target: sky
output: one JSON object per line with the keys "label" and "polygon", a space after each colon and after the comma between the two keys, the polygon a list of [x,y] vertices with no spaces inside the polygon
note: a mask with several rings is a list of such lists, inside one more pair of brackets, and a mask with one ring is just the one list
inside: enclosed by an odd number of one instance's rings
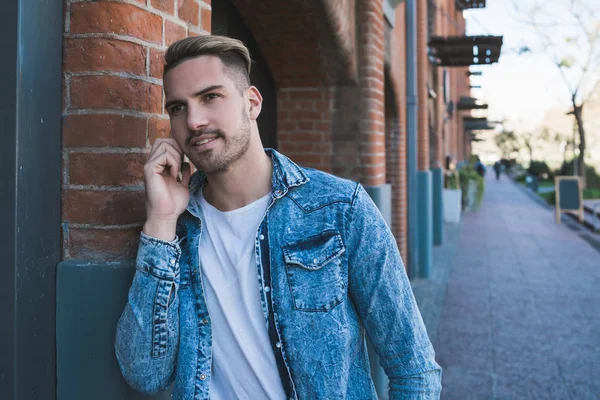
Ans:
{"label": "sky", "polygon": [[[573,129],[572,119],[564,114],[571,109],[569,90],[552,58],[543,52],[531,52],[521,56],[516,51],[526,45],[539,45],[538,37],[533,28],[518,20],[528,16],[515,11],[512,0],[487,0],[485,8],[468,10],[464,12],[467,23],[467,35],[503,35],[503,45],[499,62],[491,65],[470,67],[474,71],[481,71],[483,75],[471,77],[471,85],[481,85],[482,89],[472,89],[472,96],[482,100],[489,105],[489,109],[479,113],[477,116],[487,116],[490,121],[508,121],[507,129],[522,133],[539,131],[541,125],[550,124],[564,135],[572,135]],[[588,108],[590,112],[584,114],[586,121],[586,135],[588,143],[586,158],[600,167],[600,119],[590,116],[596,111]],[[574,35],[575,30],[557,9],[549,1],[544,3],[545,23],[558,14],[561,25],[550,29],[554,42],[564,43],[565,37]],[[494,131],[485,131],[480,137],[488,140],[475,144],[473,149],[489,162],[495,161],[500,154],[493,141]],[[550,148],[537,157],[543,157],[556,164],[562,162],[563,155],[554,144],[549,144]],[[587,0],[586,11],[591,16],[593,10],[600,15],[600,1],[594,0]],[[574,53],[574,57],[581,58],[587,54],[583,46],[581,51]],[[528,3],[528,0],[517,0],[519,4]]]}
{"label": "sky", "polygon": [[481,85],[483,89],[473,89],[472,94],[489,104],[488,119],[493,120],[509,119],[515,121],[521,121],[525,129],[533,129],[543,120],[546,110],[560,106],[568,107],[569,93],[560,75],[559,71],[546,54],[517,55],[516,50],[525,44],[523,38],[533,36],[533,30],[515,21],[509,0],[488,0],[486,8],[466,11],[467,35],[503,35],[503,46],[499,62],[490,66],[470,67],[475,71],[483,71],[483,76],[471,78],[472,84]]}

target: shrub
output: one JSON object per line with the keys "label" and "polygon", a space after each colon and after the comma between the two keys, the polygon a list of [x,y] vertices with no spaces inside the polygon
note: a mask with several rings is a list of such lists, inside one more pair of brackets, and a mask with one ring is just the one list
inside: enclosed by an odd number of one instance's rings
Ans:
{"label": "shrub", "polygon": [[553,179],[553,174],[551,170],[547,164],[543,161],[538,161],[532,160],[528,169],[527,168],[527,173],[531,175],[546,179]]}
{"label": "shrub", "polygon": [[446,176],[446,188],[451,189],[459,189],[459,181],[458,177],[456,173],[453,173]]}
{"label": "shrub", "polygon": [[[586,165],[586,178],[587,188],[592,189],[600,189],[600,176],[596,170],[593,166]],[[557,175],[569,176],[573,176],[574,170],[573,162],[574,161],[570,160],[563,163],[560,169],[556,171]]]}
{"label": "shrub", "polygon": [[485,183],[483,177],[478,174],[475,169],[473,165],[469,164],[462,167],[459,171],[460,186],[462,191],[463,207],[464,209],[468,204],[468,195],[469,181],[474,181],[476,185],[476,190],[475,209],[479,208],[482,202],[485,187]]}

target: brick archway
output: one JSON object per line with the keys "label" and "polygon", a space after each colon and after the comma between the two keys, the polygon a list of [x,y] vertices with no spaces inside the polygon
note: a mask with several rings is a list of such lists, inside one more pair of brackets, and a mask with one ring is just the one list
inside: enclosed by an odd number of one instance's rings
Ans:
{"label": "brick archway", "polygon": [[331,0],[304,1],[300,0],[263,0],[259,2],[248,0],[231,0],[251,30],[268,63],[278,87],[314,87],[356,80],[356,58],[353,53],[354,49],[354,9],[352,0],[335,1]]}

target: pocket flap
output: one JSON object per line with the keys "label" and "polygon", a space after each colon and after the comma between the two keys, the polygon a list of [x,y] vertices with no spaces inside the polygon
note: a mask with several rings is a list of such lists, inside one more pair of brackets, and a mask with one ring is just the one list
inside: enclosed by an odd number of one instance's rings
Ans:
{"label": "pocket flap", "polygon": [[345,252],[345,250],[342,239],[337,231],[332,230],[330,231],[325,231],[318,235],[312,236],[302,241],[283,246],[284,259],[287,264],[294,264],[310,270],[318,270],[332,260]]}

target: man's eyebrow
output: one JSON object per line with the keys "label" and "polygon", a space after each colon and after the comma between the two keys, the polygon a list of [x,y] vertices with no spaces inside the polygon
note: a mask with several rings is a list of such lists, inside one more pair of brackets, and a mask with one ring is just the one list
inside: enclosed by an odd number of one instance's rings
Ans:
{"label": "man's eyebrow", "polygon": [[[205,88],[199,91],[194,94],[194,97],[199,97],[211,91],[224,88],[224,86],[222,85],[212,85],[210,86]],[[178,99],[172,99],[174,100],[170,100],[165,103],[165,109],[168,109],[171,105],[183,103],[183,101]]]}

